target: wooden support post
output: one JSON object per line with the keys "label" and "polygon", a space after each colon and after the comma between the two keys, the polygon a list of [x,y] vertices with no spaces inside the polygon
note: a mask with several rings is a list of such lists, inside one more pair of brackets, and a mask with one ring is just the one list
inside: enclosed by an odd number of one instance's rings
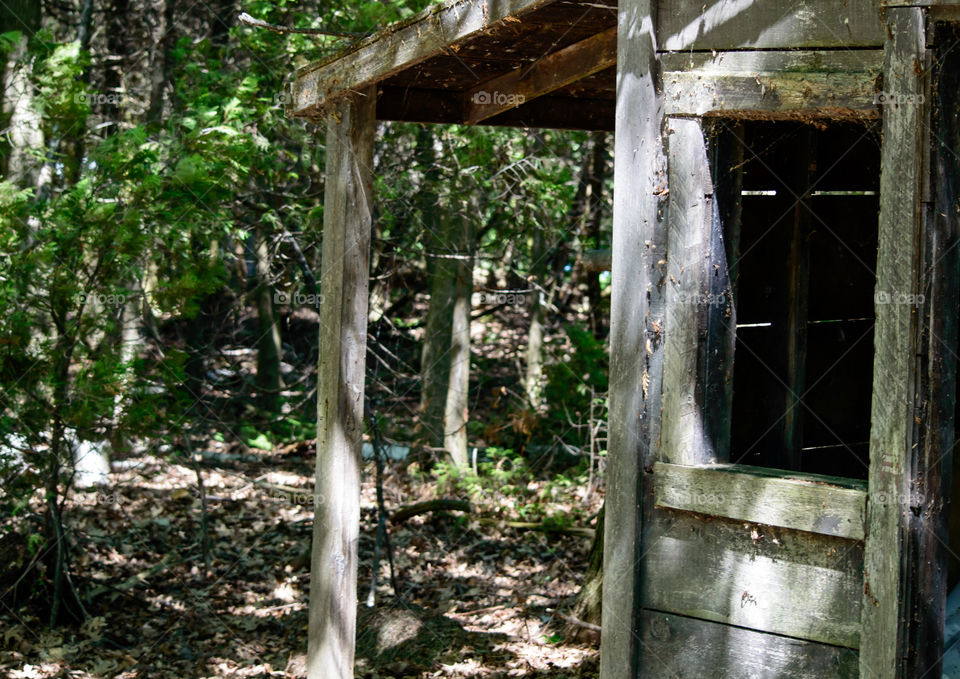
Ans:
{"label": "wooden support post", "polygon": [[375,90],[369,89],[339,101],[329,113],[326,142],[326,175],[322,256],[320,359],[318,374],[318,432],[315,480],[315,512],[311,558],[307,674],[310,679],[353,679],[357,593],[357,554],[359,531],[360,470],[367,324],[372,195],[372,161],[375,126]]}
{"label": "wooden support post", "polygon": [[601,679],[635,679],[639,672],[639,564],[641,536],[641,507],[640,496],[644,462],[652,458],[658,441],[662,321],[660,297],[664,243],[662,223],[666,197],[666,181],[662,146],[663,102],[657,46],[654,32],[656,3],[651,0],[621,0],[618,9],[618,42],[613,235],[612,244],[611,350],[608,483],[605,516],[601,662]]}
{"label": "wooden support post", "polygon": [[951,499],[957,384],[958,311],[960,280],[960,113],[960,57],[956,49],[960,36],[960,23],[938,23],[932,36],[936,54],[931,106],[933,138],[929,172],[924,167],[924,177],[931,177],[931,192],[924,192],[923,264],[918,269],[924,300],[916,300],[923,315],[918,331],[921,377],[919,381],[919,437],[912,451],[915,457],[911,487],[916,489],[908,517],[906,593],[903,598],[907,603],[906,655],[904,677],[941,677],[943,651],[948,562],[956,557],[948,546],[950,533],[950,502],[960,501],[956,494]]}
{"label": "wooden support post", "polygon": [[912,503],[910,476],[915,436],[917,360],[916,323],[916,306],[901,302],[919,293],[916,267],[919,262],[923,147],[926,137],[924,94],[926,60],[923,10],[916,8],[899,8],[886,11],[888,37],[885,47],[884,82],[885,98],[881,160],[879,235],[877,267],[875,347],[870,446],[870,463],[864,565],[860,674],[865,679],[886,679],[901,676],[904,649],[901,622],[906,615],[904,600],[906,516]]}

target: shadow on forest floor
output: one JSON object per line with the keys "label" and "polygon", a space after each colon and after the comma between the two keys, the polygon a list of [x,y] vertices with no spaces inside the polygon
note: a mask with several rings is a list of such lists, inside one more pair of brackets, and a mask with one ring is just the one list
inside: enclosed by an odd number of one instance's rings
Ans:
{"label": "shadow on forest floor", "polygon": [[[18,678],[46,677],[184,679],[192,677],[297,677],[306,646],[310,527],[313,508],[263,487],[263,483],[309,491],[313,475],[309,461],[265,452],[259,461],[205,466],[203,471],[208,503],[207,519],[212,543],[210,572],[205,572],[199,544],[200,508],[194,469],[156,457],[144,457],[139,464],[111,474],[111,488],[72,494],[65,508],[73,553],[73,571],[82,591],[100,590],[86,605],[90,618],[82,625],[47,629],[41,606],[12,600],[9,592],[0,590],[0,676]],[[358,678],[434,679],[438,677],[560,679],[597,677],[597,644],[571,642],[552,613],[575,594],[583,577],[589,538],[549,535],[479,523],[468,516],[424,515],[391,529],[400,598],[394,598],[385,564],[381,563],[376,608],[358,607]],[[370,585],[376,521],[374,491],[367,468],[363,485],[359,580],[361,601],[365,601]],[[436,485],[389,474],[385,486],[388,506],[395,507],[438,495]],[[0,556],[0,581],[28,565],[32,555],[24,549]],[[8,519],[3,529],[28,534],[34,527]]]}

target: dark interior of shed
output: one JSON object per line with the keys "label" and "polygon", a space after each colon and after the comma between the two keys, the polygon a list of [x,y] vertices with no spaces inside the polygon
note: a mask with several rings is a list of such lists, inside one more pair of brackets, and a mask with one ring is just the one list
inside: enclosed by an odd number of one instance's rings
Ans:
{"label": "dark interior of shed", "polygon": [[[730,462],[864,479],[868,474],[871,398],[874,348],[873,337],[879,202],[880,130],[877,121],[807,124],[791,121],[746,121],[733,126],[720,121],[714,127],[739,139],[742,149],[739,224],[724,223],[724,240],[732,247],[731,270],[735,303],[736,342],[734,356]],[[879,303],[911,303],[907,300],[890,299]],[[720,214],[730,213],[721,203]]]}

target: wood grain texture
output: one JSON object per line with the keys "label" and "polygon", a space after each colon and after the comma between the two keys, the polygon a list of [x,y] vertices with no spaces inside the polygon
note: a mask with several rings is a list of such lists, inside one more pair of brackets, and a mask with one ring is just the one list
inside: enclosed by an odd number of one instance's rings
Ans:
{"label": "wood grain texture", "polygon": [[866,499],[866,484],[822,475],[797,473],[740,465],[713,465],[705,467],[692,467],[658,463],[654,468],[655,502],[658,506],[858,540],[863,540]]}
{"label": "wood grain texture", "polygon": [[724,300],[726,304],[713,304],[708,309],[707,332],[705,354],[711,367],[705,377],[705,400],[713,406],[706,411],[707,430],[714,444],[718,460],[729,460],[732,441],[734,366],[737,314],[736,303],[739,266],[744,153],[743,123],[731,121],[716,121],[709,133],[711,170],[714,191],[711,233],[711,260],[713,264],[708,288],[711,299]]}
{"label": "wood grain texture", "polygon": [[663,56],[665,99],[668,115],[697,115],[722,114],[732,117],[749,117],[750,112],[767,112],[773,118],[801,112],[833,118],[848,117],[874,117],[880,115],[874,92],[882,65],[882,50],[832,51],[801,50],[797,51],[758,51],[668,54]]}
{"label": "wood grain texture", "polygon": [[657,32],[662,38],[663,49],[670,51],[758,48],[866,47],[883,45],[884,34],[876,0],[849,0],[843,3],[824,3],[813,0],[768,0],[761,2],[736,0],[663,0],[660,4]]}
{"label": "wood grain texture", "polygon": [[372,164],[375,123],[375,92],[370,88],[362,94],[340,101],[328,120],[326,142],[326,172],[321,279],[320,361],[318,369],[318,411],[315,489],[316,496],[311,561],[307,672],[309,679],[353,679],[357,592],[357,553],[359,534],[360,471],[367,326],[368,290],[372,206]]}
{"label": "wood grain texture", "polygon": [[[915,309],[909,304],[876,304],[874,373],[871,418],[869,488],[865,550],[861,674],[865,679],[898,677],[903,653],[900,620],[904,615],[902,593],[906,515],[912,503],[908,462],[914,443],[914,414],[917,347],[914,334]],[[923,12],[918,9],[889,9],[886,14],[890,37],[885,46],[884,87],[890,96],[908,98],[884,107],[878,253],[877,258],[877,300],[893,294],[905,295],[916,294],[920,219],[922,149],[925,125],[924,109],[916,103],[924,91],[923,67],[926,62]]]}
{"label": "wood grain texture", "polygon": [[704,378],[701,374],[701,356],[706,335],[706,308],[715,300],[709,299],[707,286],[710,252],[713,189],[707,159],[706,140],[699,120],[670,118],[668,169],[669,185],[666,306],[663,382],[663,402],[661,460],[678,464],[703,464],[718,461],[705,424]]}
{"label": "wood grain texture", "polygon": [[908,514],[907,583],[905,598],[910,616],[907,622],[905,676],[942,676],[946,598],[952,587],[946,573],[956,562],[957,543],[950,540],[950,529],[956,519],[960,493],[951,495],[951,485],[955,486],[954,465],[957,374],[958,310],[960,303],[960,146],[960,55],[955,48],[960,41],[960,23],[937,23],[931,35],[928,22],[928,42],[934,45],[931,91],[932,134],[930,160],[922,175],[932,178],[932,201],[924,204],[923,219],[924,264],[920,268],[919,289],[926,291],[917,341],[925,354],[919,387],[922,400],[918,444],[913,449],[916,461],[910,465],[916,470],[910,484],[918,489],[916,508]]}
{"label": "wood grain texture", "polygon": [[589,75],[599,72],[615,64],[617,51],[617,29],[614,27],[546,56],[533,64],[523,66],[502,76],[483,82],[467,92],[463,97],[465,112],[462,119],[468,124],[475,124],[543,95],[561,88]]}
{"label": "wood grain texture", "polygon": [[863,548],[860,542],[840,538],[670,510],[651,508],[644,521],[644,554],[641,564],[641,600],[644,608],[690,616],[741,627],[852,648],[859,647]]}
{"label": "wood grain texture", "polygon": [[654,25],[657,4],[648,0],[620,0],[618,11],[618,52],[611,293],[608,481],[604,541],[604,572],[602,614],[604,640],[601,649],[600,676],[604,679],[635,679],[640,665],[637,635],[639,584],[636,571],[641,545],[641,520],[640,489],[643,464],[655,446],[659,414],[658,334],[656,317],[651,315],[657,290],[657,269],[662,250],[656,250],[662,233],[662,214],[666,180],[662,144],[663,107]]}
{"label": "wood grain texture", "polygon": [[295,72],[287,93],[287,114],[297,117],[315,117],[322,114],[327,102],[347,92],[373,84],[403,69],[456,46],[460,42],[504,21],[508,17],[518,17],[554,0],[449,0],[440,5],[429,8],[405,21],[395,24],[360,42],[348,50],[304,67]]}
{"label": "wood grain texture", "polygon": [[642,679],[826,679],[854,679],[858,676],[857,651],[789,638],[676,615],[644,610],[641,617],[641,643],[648,659],[643,670]]}

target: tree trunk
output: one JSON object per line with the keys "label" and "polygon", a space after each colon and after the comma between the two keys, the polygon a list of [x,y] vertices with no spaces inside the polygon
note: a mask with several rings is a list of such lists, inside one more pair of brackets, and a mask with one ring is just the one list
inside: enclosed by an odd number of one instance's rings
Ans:
{"label": "tree trunk", "polygon": [[28,38],[40,27],[41,4],[35,0],[12,0],[0,4],[0,32],[19,31],[22,35],[8,55],[4,66],[2,81],[3,86],[1,127],[9,130],[6,136],[10,146],[6,153],[0,154],[5,160],[2,177],[21,188],[38,186],[41,164],[33,154],[45,147],[40,114],[33,104],[33,92],[31,78],[32,59],[28,52]]}
{"label": "tree trunk", "polygon": [[[453,314],[453,308],[456,295],[457,267],[450,251],[440,243],[441,237],[433,245],[431,273],[430,299],[421,356],[422,388],[420,425],[424,440],[432,447],[444,446],[444,419],[449,380]],[[453,235],[448,228],[436,236]],[[444,224],[449,225],[451,220],[445,220]],[[450,238],[444,238],[447,245]]]}
{"label": "tree trunk", "polygon": [[[577,596],[571,611],[571,615],[581,621],[596,625],[601,625],[603,568],[604,528],[604,507],[602,506],[597,518],[596,532],[590,550],[584,582]],[[596,634],[572,623],[567,631],[570,636],[581,637]]]}
{"label": "tree trunk", "polygon": [[[468,209],[458,220],[460,224],[458,249],[459,255],[455,261],[455,273],[449,357],[449,375],[444,418],[444,447],[454,463],[461,468],[468,467],[467,439],[468,405],[470,366],[470,319],[473,278],[475,223],[473,218],[476,212]],[[475,200],[470,200],[466,206],[475,207]]]}
{"label": "tree trunk", "polygon": [[257,364],[257,383],[261,407],[269,413],[277,412],[281,385],[280,370],[280,362],[282,355],[280,328],[273,306],[273,288],[270,282],[270,263],[266,237],[262,228],[257,228],[256,233],[256,282],[255,295],[258,313],[259,329]]}
{"label": "tree trunk", "polygon": [[547,254],[543,230],[539,228],[534,231],[534,239],[532,255],[533,264],[531,275],[533,282],[533,299],[530,309],[530,320],[526,353],[526,368],[524,385],[528,403],[533,410],[537,410],[541,407],[542,387],[542,359],[544,330],[543,321],[545,302],[544,298],[547,273]]}
{"label": "tree trunk", "polygon": [[[418,133],[415,156],[418,166],[424,169],[420,189],[415,197],[420,220],[419,227],[426,236],[427,262],[430,290],[430,298],[421,353],[421,368],[422,382],[419,426],[422,439],[428,446],[439,447],[445,445],[443,424],[449,375],[449,357],[452,326],[452,308],[455,291],[456,270],[455,261],[447,257],[451,252],[449,245],[451,241],[451,220],[440,217],[435,189],[440,178],[434,156],[434,136],[431,127],[423,126]],[[429,466],[431,455],[424,455],[421,459],[422,466]]]}
{"label": "tree trunk", "polygon": [[[603,186],[606,174],[608,157],[606,132],[592,132],[593,144],[591,153],[589,177],[584,212],[585,223],[584,228],[586,236],[593,241],[593,248],[601,248],[601,224],[603,209]],[[600,338],[606,334],[605,329],[609,319],[609,312],[604,307],[599,279],[601,272],[587,272],[587,289],[591,329],[595,337]]]}

